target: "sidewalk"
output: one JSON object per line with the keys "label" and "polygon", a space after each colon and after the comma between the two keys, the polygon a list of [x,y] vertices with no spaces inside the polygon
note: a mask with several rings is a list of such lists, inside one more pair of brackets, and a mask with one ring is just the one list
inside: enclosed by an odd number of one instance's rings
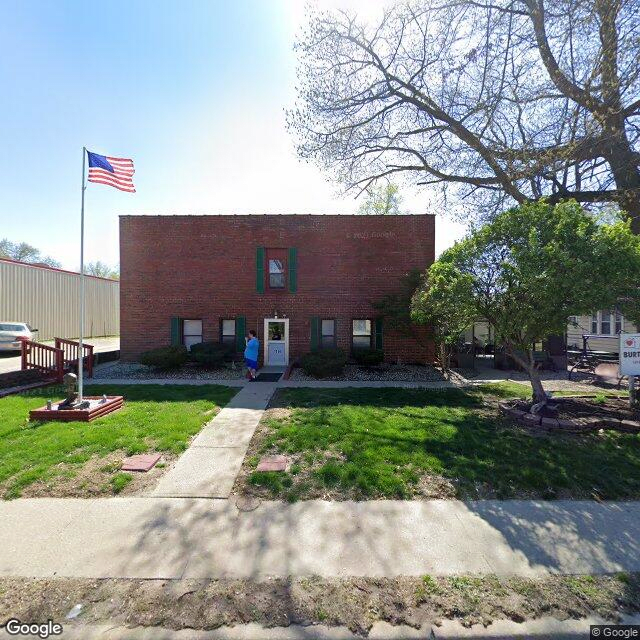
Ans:
{"label": "sidewalk", "polygon": [[232,399],[199,433],[171,470],[162,477],[152,494],[156,496],[225,498],[229,497],[254,432],[275,390],[275,385],[267,383],[250,383],[238,392]]}
{"label": "sidewalk", "polygon": [[170,579],[320,575],[327,577],[356,576],[447,575],[472,573],[532,576],[548,573],[608,573],[622,571],[640,571],[640,540],[635,534],[640,528],[640,502],[599,503],[587,501],[489,501],[463,502],[452,500],[340,502],[308,501],[291,504],[264,501],[255,511],[240,512],[232,500],[139,497],[103,499],[25,499],[0,503],[0,576]]}

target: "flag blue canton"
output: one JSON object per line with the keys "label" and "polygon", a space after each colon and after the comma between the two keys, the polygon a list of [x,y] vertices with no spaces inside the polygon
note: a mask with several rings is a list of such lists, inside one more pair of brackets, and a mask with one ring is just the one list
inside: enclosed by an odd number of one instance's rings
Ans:
{"label": "flag blue canton", "polygon": [[106,156],[101,155],[88,151],[87,150],[88,159],[90,168],[101,168],[114,174],[114,169],[112,165],[108,161]]}

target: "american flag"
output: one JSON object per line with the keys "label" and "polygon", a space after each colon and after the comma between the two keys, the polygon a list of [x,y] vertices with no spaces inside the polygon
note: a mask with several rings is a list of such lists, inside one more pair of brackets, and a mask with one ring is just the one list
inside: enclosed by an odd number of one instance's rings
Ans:
{"label": "american flag", "polygon": [[123,191],[134,193],[135,188],[131,179],[135,171],[132,159],[118,158],[100,155],[87,150],[89,164],[88,181],[112,186]]}

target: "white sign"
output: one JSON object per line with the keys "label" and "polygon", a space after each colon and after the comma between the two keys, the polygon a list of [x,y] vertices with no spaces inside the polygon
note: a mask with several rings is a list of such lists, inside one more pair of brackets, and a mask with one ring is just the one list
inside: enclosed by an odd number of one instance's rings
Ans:
{"label": "white sign", "polygon": [[640,376],[640,334],[621,334],[620,335],[619,362],[620,366],[620,375],[633,376]]}

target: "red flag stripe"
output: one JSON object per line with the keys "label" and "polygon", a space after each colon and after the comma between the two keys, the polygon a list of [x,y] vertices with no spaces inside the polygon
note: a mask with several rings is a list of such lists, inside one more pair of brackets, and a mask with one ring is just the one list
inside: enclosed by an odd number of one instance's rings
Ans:
{"label": "red flag stripe", "polygon": [[89,170],[89,180],[93,177],[99,177],[121,183],[122,184],[132,184],[132,180],[130,176],[124,176],[112,173],[102,169],[93,168]]}
{"label": "red flag stripe", "polygon": [[129,186],[121,186],[113,182],[100,179],[92,179],[88,180],[94,183],[98,183],[103,184],[114,187],[120,190],[135,193],[135,189],[132,184],[129,188]]}
{"label": "red flag stripe", "polygon": [[123,163],[127,163],[133,166],[133,162],[132,159],[120,158],[105,156],[110,163],[113,162],[123,164]]}
{"label": "red flag stripe", "polygon": [[[133,167],[121,167],[115,164],[112,164],[115,173],[125,173],[131,175],[133,175],[134,171]],[[99,167],[93,167],[96,168],[101,168]]]}
{"label": "red flag stripe", "polygon": [[113,160],[109,160],[109,164],[115,169],[124,169],[128,171],[133,171],[133,163],[129,162],[114,162]]}
{"label": "red flag stripe", "polygon": [[124,188],[134,188],[133,183],[124,183],[118,182],[101,177],[94,177],[89,180],[89,182],[98,182]]}

